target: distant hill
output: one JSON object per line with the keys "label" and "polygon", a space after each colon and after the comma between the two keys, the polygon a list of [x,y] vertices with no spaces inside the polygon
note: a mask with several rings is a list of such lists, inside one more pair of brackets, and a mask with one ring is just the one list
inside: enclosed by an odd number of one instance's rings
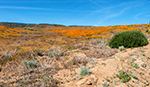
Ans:
{"label": "distant hill", "polygon": [[45,23],[35,24],[30,24],[22,23],[8,22],[0,22],[0,26],[4,26],[12,28],[15,27],[43,27],[56,26],[64,26],[65,28],[65,25],[55,24],[49,24]]}
{"label": "distant hill", "polygon": [[70,25],[67,27],[91,27],[93,26],[88,26],[76,25]]}

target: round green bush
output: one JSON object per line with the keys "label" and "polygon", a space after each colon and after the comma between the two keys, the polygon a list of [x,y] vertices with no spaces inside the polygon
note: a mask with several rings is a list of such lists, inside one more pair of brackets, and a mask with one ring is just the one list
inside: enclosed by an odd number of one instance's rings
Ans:
{"label": "round green bush", "polygon": [[118,48],[119,46],[123,46],[127,48],[138,47],[144,46],[148,44],[149,43],[147,39],[143,33],[139,31],[135,30],[133,31],[126,31],[118,33],[113,37],[111,39],[108,43],[109,46],[113,48]]}

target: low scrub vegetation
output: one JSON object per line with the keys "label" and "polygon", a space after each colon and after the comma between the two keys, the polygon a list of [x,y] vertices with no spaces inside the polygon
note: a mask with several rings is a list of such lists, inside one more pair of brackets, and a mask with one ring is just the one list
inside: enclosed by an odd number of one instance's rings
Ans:
{"label": "low scrub vegetation", "polygon": [[127,72],[122,71],[117,75],[121,80],[121,81],[125,83],[126,82],[130,81],[131,77],[129,76]]}
{"label": "low scrub vegetation", "polygon": [[36,62],[34,61],[29,61],[24,59],[22,62],[27,68],[35,68],[36,66]]}
{"label": "low scrub vegetation", "polygon": [[82,77],[90,74],[89,69],[89,67],[81,66],[79,70],[79,75]]}

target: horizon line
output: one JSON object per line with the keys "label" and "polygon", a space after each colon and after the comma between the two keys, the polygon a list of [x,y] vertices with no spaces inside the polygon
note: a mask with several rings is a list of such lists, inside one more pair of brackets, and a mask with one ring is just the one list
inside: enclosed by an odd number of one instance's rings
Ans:
{"label": "horizon line", "polygon": [[[1,23],[10,23],[14,24],[12,23],[20,25],[18,24],[38,24],[36,25],[40,24],[44,24],[55,25],[55,24],[58,25],[67,26],[65,27],[74,26],[93,26],[98,27],[95,25],[73,25],[75,24],[69,25],[62,24],[52,23],[54,24],[48,23],[31,23],[17,22],[0,22]],[[150,24],[150,22],[148,23],[144,23],[130,24],[123,24],[109,25],[99,25],[99,27],[104,26],[118,26],[127,25],[131,25],[144,24]]]}

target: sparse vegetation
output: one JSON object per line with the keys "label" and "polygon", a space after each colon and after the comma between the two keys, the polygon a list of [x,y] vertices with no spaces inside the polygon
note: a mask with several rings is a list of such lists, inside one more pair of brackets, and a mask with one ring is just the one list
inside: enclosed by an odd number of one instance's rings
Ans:
{"label": "sparse vegetation", "polygon": [[48,87],[57,87],[56,83],[58,82],[54,80],[53,77],[54,76],[48,76],[44,75],[43,79],[42,77],[43,86]]}
{"label": "sparse vegetation", "polygon": [[104,87],[110,87],[106,84],[108,83],[105,83],[101,85]]}
{"label": "sparse vegetation", "polygon": [[129,76],[127,72],[122,71],[117,75],[119,78],[119,80],[120,78],[123,83],[130,81],[131,77]]}
{"label": "sparse vegetation", "polygon": [[89,61],[89,59],[87,58],[83,58],[79,56],[75,56],[73,60],[71,62],[75,65],[81,64],[85,66]]}
{"label": "sparse vegetation", "polygon": [[29,61],[25,59],[21,62],[28,68],[35,68],[36,66],[36,62],[34,61]]}
{"label": "sparse vegetation", "polygon": [[132,64],[132,66],[138,69],[139,67],[139,65],[137,64]]}
{"label": "sparse vegetation", "polygon": [[138,79],[138,78],[137,74],[133,73],[132,72],[131,77],[135,78],[133,79]]}
{"label": "sparse vegetation", "polygon": [[134,56],[132,56],[132,62],[136,61],[138,59]]}
{"label": "sparse vegetation", "polygon": [[40,30],[28,28],[23,28],[25,29],[33,31],[42,31]]}
{"label": "sparse vegetation", "polygon": [[120,51],[124,50],[124,46],[119,46],[119,48],[118,46],[119,50],[122,50]]}
{"label": "sparse vegetation", "polygon": [[104,46],[105,46],[105,41],[101,41],[101,45]]}
{"label": "sparse vegetation", "polygon": [[89,67],[81,66],[80,65],[79,74],[81,77],[82,77],[90,74],[89,69]]}
{"label": "sparse vegetation", "polygon": [[[1,46],[0,53],[0,74],[1,72],[0,79],[1,79],[0,86],[12,87],[32,87],[30,86],[39,87],[57,87],[62,86],[66,87],[67,84],[73,86],[71,87],[76,87],[74,82],[79,82],[79,87],[82,87],[82,85],[91,86],[95,86],[97,83],[104,82],[105,79],[108,82],[100,84],[100,86],[107,87],[114,85],[120,86],[120,82],[123,85],[128,86],[134,82],[129,79],[135,80],[134,85],[138,79],[138,81],[141,87],[145,87],[145,85],[149,84],[149,78],[145,77],[149,75],[148,71],[149,67],[149,54],[145,53],[147,49],[141,47],[137,49],[134,54],[134,49],[128,51],[128,47],[125,52],[120,52],[118,56],[118,49],[124,50],[125,46],[123,45],[119,45],[115,48],[110,48],[107,44],[111,39],[111,37],[119,32],[137,30],[142,32],[146,35],[148,35],[143,28],[148,29],[150,27],[144,28],[150,24],[140,25],[141,24],[135,25],[124,25],[116,26],[94,27],[90,26],[82,27],[77,26],[73,27],[59,26],[59,27],[55,25],[51,26],[47,24],[42,24],[34,26],[35,25],[29,26],[22,25],[25,27],[11,27],[0,26],[0,32],[1,30],[0,37],[0,48]],[[137,37],[133,34],[127,39],[124,38],[124,40],[135,39],[137,40],[133,42],[139,42],[138,46],[141,45],[140,41],[132,36]],[[121,58],[119,61],[117,57]],[[142,69],[135,69],[140,67]],[[143,37],[139,38],[143,40]],[[117,75],[116,77],[116,73],[120,73]],[[119,41],[117,44],[122,42]],[[11,50],[16,48],[16,50]],[[141,63],[139,67],[139,62]],[[120,72],[121,67],[122,71]],[[143,74],[143,70],[145,70]]]}

